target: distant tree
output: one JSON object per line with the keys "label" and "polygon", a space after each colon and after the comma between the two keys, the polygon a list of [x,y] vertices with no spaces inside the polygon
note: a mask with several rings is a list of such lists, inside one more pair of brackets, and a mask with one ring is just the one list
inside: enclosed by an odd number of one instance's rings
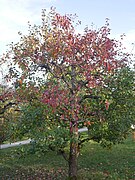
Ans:
{"label": "distant tree", "polygon": [[9,133],[11,125],[13,121],[12,121],[14,118],[14,121],[17,114],[16,112],[18,111],[17,108],[18,110],[18,105],[13,97],[13,93],[12,93],[11,89],[9,89],[5,86],[4,85],[0,85],[0,143],[1,145],[4,141],[9,139],[9,134],[11,133]]}
{"label": "distant tree", "polygon": [[[84,33],[80,34],[76,33],[76,23],[74,26],[75,16],[71,15],[60,15],[52,8],[47,16],[45,9],[42,13],[42,25],[32,27],[29,24],[29,34],[21,37],[20,41],[15,44],[11,44],[11,49],[2,60],[4,62],[11,61],[9,73],[7,78],[18,83],[16,89],[14,96],[19,101],[23,103],[22,112],[22,116],[19,122],[24,134],[26,133],[46,147],[59,151],[69,163],[69,177],[72,179],[77,179],[77,159],[79,154],[79,150],[82,144],[87,141],[92,140],[100,143],[104,146],[109,146],[122,141],[126,137],[135,118],[134,109],[135,105],[133,92],[134,86],[133,73],[128,66],[129,54],[125,53],[122,48],[121,42],[115,40],[109,37],[110,31],[108,22],[98,30],[85,28]],[[78,127],[88,126],[88,136],[85,138],[79,134]],[[64,148],[69,144],[69,155],[67,155]]]}

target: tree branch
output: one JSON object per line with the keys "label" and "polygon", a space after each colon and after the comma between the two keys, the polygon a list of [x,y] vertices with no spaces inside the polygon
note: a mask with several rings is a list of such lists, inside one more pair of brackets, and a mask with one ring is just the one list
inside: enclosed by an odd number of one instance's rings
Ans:
{"label": "tree branch", "polygon": [[[57,153],[58,152],[61,156],[62,155],[64,159],[68,162],[69,160],[69,158],[65,151],[62,149],[58,149]],[[54,146],[49,145],[49,149],[53,151],[55,151],[56,150]]]}
{"label": "tree branch", "polygon": [[90,95],[84,95],[80,101],[79,100],[80,105],[83,101],[83,100],[88,99],[96,99],[96,100],[100,98],[100,96]]}
{"label": "tree branch", "polygon": [[100,142],[101,138],[101,136],[97,137],[93,136],[93,137],[88,138],[90,137],[80,140],[80,142],[78,144],[79,148],[83,143],[90,141],[91,140],[98,142]]}
{"label": "tree branch", "polygon": [[69,158],[65,151],[61,149],[57,152],[59,152],[67,162],[69,162]]}
{"label": "tree branch", "polygon": [[3,114],[7,109],[13,105],[16,105],[16,103],[9,102],[9,103],[4,106],[0,111],[0,114]]}
{"label": "tree branch", "polygon": [[82,86],[87,87],[86,85],[88,84],[88,81],[83,81],[81,80],[77,82],[81,87],[84,87]]}
{"label": "tree branch", "polygon": [[85,142],[87,142],[91,139],[89,138],[84,138],[86,139],[82,139],[78,144],[78,146],[80,146]]}

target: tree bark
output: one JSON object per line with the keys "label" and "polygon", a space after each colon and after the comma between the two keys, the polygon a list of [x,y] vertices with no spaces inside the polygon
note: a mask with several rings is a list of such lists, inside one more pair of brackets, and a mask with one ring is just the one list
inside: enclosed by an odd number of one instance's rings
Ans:
{"label": "tree bark", "polygon": [[76,113],[75,113],[74,109],[76,109],[76,94],[75,92],[76,88],[75,83],[76,85],[76,77],[75,68],[73,64],[71,67],[71,86],[72,91],[71,91],[73,99],[72,99],[71,103],[72,111],[72,115],[73,121],[70,121],[70,144],[69,161],[69,179],[72,180],[77,180],[77,166],[78,150],[78,125],[76,117]]}
{"label": "tree bark", "polygon": [[77,180],[77,167],[78,151],[78,130],[76,129],[77,128],[72,126],[71,132],[69,133],[71,133],[70,146],[69,161],[69,179],[72,180]]}

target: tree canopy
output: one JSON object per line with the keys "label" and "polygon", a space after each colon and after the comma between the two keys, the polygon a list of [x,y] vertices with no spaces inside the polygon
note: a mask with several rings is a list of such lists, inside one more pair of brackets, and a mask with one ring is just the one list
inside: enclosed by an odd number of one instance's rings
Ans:
{"label": "tree canopy", "polygon": [[[32,26],[29,23],[29,35],[21,35],[20,41],[16,44],[12,43],[9,51],[1,61],[4,62],[10,62],[9,67],[9,71],[7,75],[7,79],[11,80],[15,86],[12,96],[13,95],[16,101],[23,104],[21,117],[18,123],[22,131],[30,136],[47,147],[60,151],[65,158],[69,161],[69,176],[76,179],[77,175],[77,158],[79,153],[79,149],[82,143],[89,140],[93,140],[98,142],[105,146],[121,142],[126,136],[135,120],[134,105],[135,105],[134,96],[134,73],[128,66],[130,58],[130,54],[123,52],[123,47],[121,42],[114,39],[110,38],[110,30],[108,20],[104,26],[99,29],[93,29],[85,28],[83,33],[76,33],[76,26],[81,22],[76,20],[76,16],[72,15],[61,15],[52,8],[48,14],[43,9],[42,16],[42,24],[39,26],[36,25]],[[78,128],[84,126],[88,127],[88,136],[85,138],[79,135]],[[65,156],[64,147],[70,143],[69,156]]]}

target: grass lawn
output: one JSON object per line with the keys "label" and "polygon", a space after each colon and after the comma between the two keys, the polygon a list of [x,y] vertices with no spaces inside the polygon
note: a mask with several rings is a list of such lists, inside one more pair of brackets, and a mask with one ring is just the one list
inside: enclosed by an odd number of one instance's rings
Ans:
{"label": "grass lawn", "polygon": [[[125,142],[124,144],[120,144],[113,147],[112,150],[103,149],[101,146],[96,143],[90,142],[92,143],[86,143],[82,149],[81,154],[78,161],[79,166],[78,167],[78,180],[98,180],[102,179],[115,180],[135,180],[135,140],[130,136]],[[15,147],[11,148],[0,150],[0,179],[4,180],[8,179],[17,180],[32,180],[30,179],[37,180],[62,180],[67,179],[68,166],[65,160],[59,155],[53,152],[50,152],[41,157],[34,155],[28,155],[21,158],[16,155],[15,151],[21,147]]]}

